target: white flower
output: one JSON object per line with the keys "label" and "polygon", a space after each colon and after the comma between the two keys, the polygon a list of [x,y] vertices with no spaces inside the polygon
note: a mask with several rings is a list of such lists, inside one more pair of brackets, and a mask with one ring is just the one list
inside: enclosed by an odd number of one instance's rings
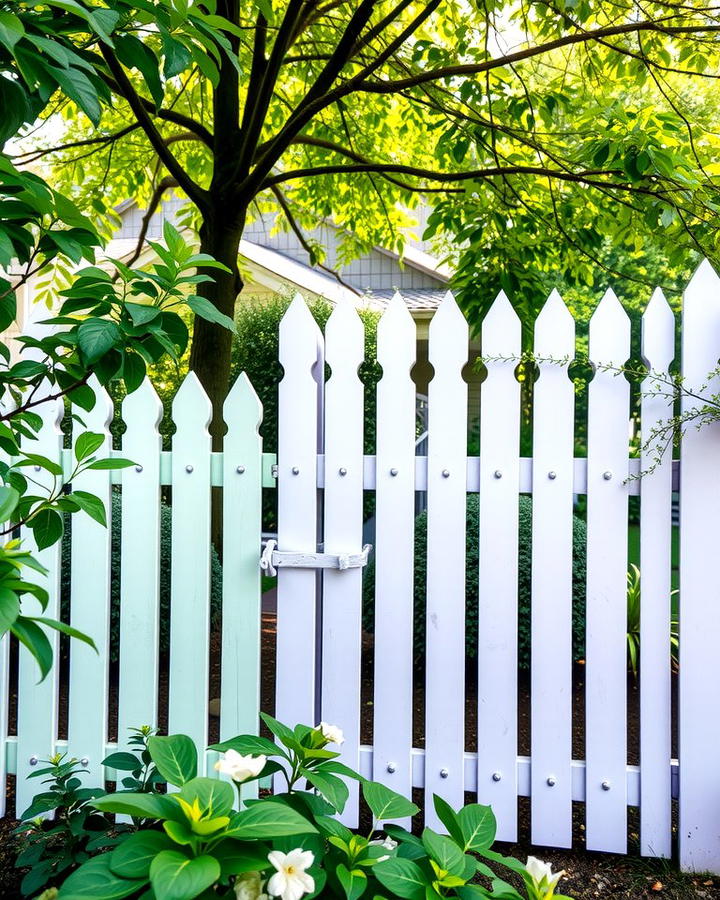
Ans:
{"label": "white flower", "polygon": [[369,842],[370,845],[375,845],[380,846],[387,850],[392,851],[396,849],[399,844],[387,835],[384,839],[376,839]]}
{"label": "white flower", "polygon": [[345,739],[342,730],[337,726],[322,722],[317,727],[321,732],[326,741],[340,745],[344,742]]}
{"label": "white flower", "polygon": [[552,898],[557,884],[561,877],[565,874],[564,870],[554,873],[553,872],[550,864],[542,861],[536,857],[530,856],[527,861],[526,867],[526,871],[532,880],[538,894],[542,898]]}
{"label": "white flower", "polygon": [[268,859],[276,870],[268,882],[267,889],[270,895],[280,897],[284,900],[299,900],[306,893],[313,892],[315,885],[313,877],[307,874],[305,870],[314,864],[314,854],[310,851],[304,851],[299,847],[287,854],[276,850],[268,853]]}
{"label": "white flower", "polygon": [[262,888],[263,887],[260,873],[256,871],[252,871],[237,876],[234,885],[234,890],[237,900],[266,900],[267,895],[263,893]]}
{"label": "white flower", "polygon": [[267,758],[262,755],[256,757],[251,755],[242,755],[230,748],[225,754],[224,758],[215,763],[215,770],[230,777],[234,782],[241,783],[257,776],[261,773],[267,762]]}

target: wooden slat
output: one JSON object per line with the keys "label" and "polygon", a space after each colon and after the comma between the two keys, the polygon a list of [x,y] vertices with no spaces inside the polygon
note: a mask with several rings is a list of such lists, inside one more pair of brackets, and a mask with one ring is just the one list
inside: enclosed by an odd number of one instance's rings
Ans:
{"label": "wooden slat", "polygon": [[454,809],[463,805],[464,795],[463,757],[465,729],[465,573],[467,385],[461,374],[468,357],[468,325],[453,296],[447,294],[431,321],[429,335],[429,360],[435,371],[428,390],[427,586],[426,597],[426,693],[425,726],[426,767],[425,774],[425,822],[435,828],[439,821],[433,807],[432,794],[441,795]]}
{"label": "wooden slat", "polygon": [[[402,297],[395,294],[377,327],[377,357],[383,373],[377,388],[376,448],[377,452],[375,553],[374,689],[373,778],[409,798],[413,786],[411,752],[413,741],[413,581],[415,494],[415,386],[409,374],[416,358],[416,327]],[[411,824],[408,818],[399,822],[407,827]]]}
{"label": "wooden slat", "polygon": [[123,454],[136,465],[123,470],[121,504],[120,641],[119,651],[118,744],[126,747],[130,730],[146,724],[157,727],[158,705],[159,638],[160,603],[159,596],[160,562],[160,462],[161,440],[158,428],[163,412],[162,404],[148,379],[122,402],[122,413],[126,428],[123,438]]}
{"label": "wooden slat", "polygon": [[[364,358],[364,327],[355,309],[348,304],[338,304],[326,324],[326,359],[332,373],[325,387],[325,439],[324,552],[330,554],[358,554],[362,548],[363,506],[363,435],[364,389],[357,370]],[[322,658],[322,687],[321,714],[324,721],[341,726],[346,740],[341,748],[341,761],[356,771],[359,767],[362,608],[362,568],[350,568],[343,571],[336,569],[323,569]],[[350,795],[341,820],[350,827],[357,827],[359,802],[357,781],[348,781]]]}
{"label": "wooden slat", "polygon": [[[94,521],[83,511],[72,517],[72,531],[70,621],[72,626],[94,639],[97,651],[78,640],[70,642],[70,664],[68,698],[68,754],[81,760],[87,759],[85,781],[88,786],[102,784],[103,762],[107,733],[109,673],[110,593],[110,564],[111,536],[110,529]],[[112,404],[109,396],[93,377],[89,383],[95,392],[96,402],[92,411],[83,413],[84,426],[75,421],[73,431],[74,441],[85,431],[105,434],[104,444],[95,452],[98,457],[109,456],[111,440],[108,427],[112,417]],[[111,492],[109,471],[86,471],[73,482],[73,489],[86,491],[101,498],[109,518]]]}
{"label": "wooden slat", "polygon": [[[16,811],[19,815],[27,809],[36,791],[35,780],[26,781],[34,769],[30,759],[46,759],[55,752],[57,735],[58,674],[57,657],[59,643],[55,632],[48,631],[47,635],[53,649],[54,666],[41,683],[40,672],[36,662],[24,648],[20,647],[18,669],[16,796]],[[36,614],[58,619],[60,610],[60,576],[61,544],[38,551],[30,529],[22,528],[21,533],[23,544],[48,570],[46,577],[34,572],[27,573],[33,581],[46,589],[50,595],[48,605],[44,613],[37,601],[28,594],[22,599],[22,609],[25,614]],[[26,452],[42,454],[55,462],[60,462],[63,436],[59,428],[63,413],[62,401],[52,401],[37,407],[43,422],[36,441],[22,440],[22,446]],[[30,468],[28,474],[47,489],[51,489],[53,478],[46,471]]]}
{"label": "wooden slat", "polygon": [[[314,375],[322,340],[319,330],[304,300],[297,294],[281,322],[279,359],[285,374],[279,386],[278,419],[278,549],[282,551],[317,551],[317,511],[318,383]],[[281,569],[278,573],[277,596],[277,660],[276,717],[293,727],[297,722],[314,726],[317,713],[316,678],[317,579],[315,571],[308,569]]]}
{"label": "wooden slat", "polygon": [[[661,463],[641,479],[640,533],[641,609],[640,630],[640,743],[641,779],[640,836],[642,853],[649,856],[671,857],[671,655],[670,651],[672,536],[672,464],[671,451],[663,454]],[[651,372],[642,385],[643,394],[641,414],[642,438],[641,467],[649,471],[664,446],[652,430],[672,416],[672,408],[668,401],[668,369],[674,356],[675,319],[661,291],[656,290],[642,319],[642,352]]]}
{"label": "wooden slat", "polygon": [[[720,421],[715,419],[696,429],[697,421],[689,423],[685,429],[681,446],[680,551],[680,689],[679,693],[680,819],[678,828],[681,866],[688,870],[720,872],[720,764],[720,716],[716,715],[718,677],[720,673],[720,585],[717,575],[717,539],[720,528]],[[682,362],[685,387],[707,397],[720,394],[720,378],[715,374],[720,353],[720,280],[708,262],[703,262],[685,291],[682,324]],[[683,411],[686,415],[703,404],[690,395],[683,398]]]}
{"label": "wooden slat", "polygon": [[566,848],[572,846],[572,655],[574,386],[568,375],[568,363],[559,364],[558,360],[571,360],[575,353],[575,324],[560,295],[553,291],[536,321],[534,350],[540,370],[533,397],[533,449],[531,655],[532,843]]}
{"label": "wooden slat", "polygon": [[515,841],[517,832],[517,663],[518,515],[520,387],[514,372],[521,349],[520,322],[507,297],[501,292],[484,319],[482,331],[482,347],[488,374],[481,388],[480,430],[478,675],[478,801],[492,806],[498,821],[498,840]]}
{"label": "wooden slat", "polygon": [[224,440],[223,468],[224,472],[223,507],[223,618],[220,726],[221,741],[243,733],[257,733],[259,725],[260,689],[260,634],[261,618],[260,569],[262,500],[261,479],[262,440],[258,431],[262,417],[261,404],[246,374],[241,373],[224,403],[224,417],[228,430]]}
{"label": "wooden slat", "polygon": [[628,317],[614,294],[608,290],[590,321],[589,354],[597,369],[589,386],[588,403],[587,607],[586,618],[586,749],[587,769],[586,844],[588,849],[624,853],[627,847],[626,770],[627,757],[626,720],[627,698],[627,572],[629,384],[616,370],[602,369],[603,365],[623,366],[630,353],[630,325]]}
{"label": "wooden slat", "polygon": [[173,419],[177,428],[173,441],[172,531],[169,702],[169,732],[188,734],[200,748],[208,744],[208,699],[210,607],[210,457],[211,441],[208,428],[211,417],[211,405],[196,375],[190,371],[177,392],[173,404]]}

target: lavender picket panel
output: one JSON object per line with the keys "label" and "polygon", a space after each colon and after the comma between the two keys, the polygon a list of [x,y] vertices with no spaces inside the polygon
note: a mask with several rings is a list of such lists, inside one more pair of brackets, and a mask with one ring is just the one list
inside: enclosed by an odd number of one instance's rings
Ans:
{"label": "lavender picket panel", "polygon": [[[32,760],[46,759],[56,751],[58,712],[58,670],[55,665],[41,683],[38,664],[22,646],[19,650],[17,716],[16,812],[20,814],[28,807],[36,791],[34,782],[26,779],[33,770]],[[59,614],[60,580],[60,544],[38,551],[30,529],[22,528],[21,535],[24,545],[48,570],[46,577],[32,571],[32,579],[49,592],[48,606],[43,613],[39,603],[28,594],[22,601],[23,613],[57,618]],[[44,420],[36,440],[23,440],[22,445],[26,452],[42,454],[55,462],[61,461],[62,435],[59,425],[64,412],[61,401],[50,401],[39,406],[37,412]],[[46,489],[51,489],[53,477],[43,470],[30,469],[27,474]],[[57,659],[58,641],[56,633],[48,630],[47,635],[53,649],[53,657]]]}
{"label": "lavender picket panel", "polygon": [[[296,295],[280,324],[279,358],[285,374],[279,386],[278,419],[278,550],[317,552],[317,507],[318,385],[315,375],[322,338],[308,307],[300,295]],[[276,717],[292,726],[298,723],[314,725],[317,712],[316,678],[317,577],[313,569],[283,568],[278,571],[277,598],[277,664]]]}
{"label": "lavender picket panel", "polygon": [[627,846],[626,728],[627,654],[626,640],[627,604],[626,596],[628,487],[629,384],[623,376],[602,366],[624,364],[630,353],[630,322],[616,296],[608,290],[590,321],[589,348],[590,358],[597,367],[588,392],[587,596],[586,629],[586,845],[588,849],[624,853]]}
{"label": "lavender picket panel", "polygon": [[439,822],[432,803],[433,794],[439,795],[457,809],[464,801],[465,671],[465,532],[466,508],[467,384],[461,375],[468,358],[468,325],[453,296],[447,294],[431,321],[429,335],[429,360],[435,371],[428,390],[427,574],[426,633],[425,784],[425,822],[435,828]]}
{"label": "lavender picket panel", "polygon": [[[72,626],[93,638],[98,651],[77,640],[70,642],[70,663],[68,697],[68,755],[87,761],[84,779],[88,786],[102,784],[104,772],[102,766],[107,738],[110,611],[110,559],[111,537],[110,529],[94,521],[83,511],[73,515],[71,543],[71,573],[70,620]],[[95,454],[98,458],[110,456],[111,439],[108,427],[112,417],[113,408],[109,396],[93,376],[89,383],[95,393],[96,402],[92,411],[83,413],[84,426],[74,421],[73,444],[84,431],[104,434],[104,442]],[[109,470],[85,471],[73,481],[73,489],[86,491],[101,498],[109,518],[111,493]]]}
{"label": "lavender picket panel", "polygon": [[[692,422],[685,428],[681,450],[680,642],[679,747],[680,760],[679,851],[681,867],[688,870],[720,872],[720,766],[717,761],[720,750],[720,718],[717,714],[718,652],[720,645],[720,587],[717,576],[717,538],[720,526],[720,420],[707,422],[698,430]],[[707,397],[720,393],[720,377],[716,374],[720,347],[720,280],[709,263],[703,261],[685,292],[682,323],[682,361],[685,386]],[[687,414],[703,405],[696,398],[685,396],[682,411]]]}
{"label": "lavender picket panel", "polygon": [[262,440],[258,431],[262,417],[261,404],[246,374],[241,373],[224,403],[224,419],[228,426],[223,448],[223,584],[222,655],[220,722],[220,736],[222,741],[242,733],[257,733],[259,726],[260,693],[261,583],[258,562],[261,550],[262,492]]}
{"label": "lavender picket panel", "polygon": [[534,387],[533,458],[533,475],[531,671],[531,754],[532,840],[534,844],[567,847],[572,846],[572,612],[574,403],[574,386],[568,375],[568,366],[575,353],[575,322],[557,291],[553,291],[536,321],[534,350],[540,372]]}
{"label": "lavender picket panel", "polygon": [[[671,856],[671,679],[670,662],[672,497],[672,453],[662,455],[662,462],[641,479],[640,535],[641,606],[640,673],[640,753],[641,775],[640,829],[641,851],[645,855],[667,857]],[[642,386],[643,395],[641,412],[642,434],[641,471],[650,470],[663,447],[657,436],[653,438],[653,427],[666,421],[673,411],[668,403],[668,368],[674,356],[675,319],[661,291],[656,290],[642,319],[642,353],[651,371]]]}
{"label": "lavender picket panel", "polygon": [[[348,304],[338,304],[327,322],[325,337],[326,359],[332,373],[325,387],[325,440],[324,551],[330,554],[356,554],[362,550],[363,504],[363,432],[364,390],[357,371],[364,358],[364,327],[355,309]],[[355,770],[359,770],[362,606],[362,568],[351,568],[343,571],[331,569],[323,570],[322,651],[322,687],[321,710],[323,720],[341,726],[346,741],[341,748],[341,761]],[[341,820],[351,828],[358,825],[359,796],[357,781],[348,781],[350,795]]]}
{"label": "lavender picket panel", "polygon": [[145,380],[137,390],[125,398],[122,405],[122,416],[127,428],[122,438],[123,456],[136,464],[122,471],[121,522],[120,621],[118,721],[118,744],[125,748],[132,728],[147,725],[157,726],[158,719],[160,532],[160,464],[161,438],[158,428],[163,412],[162,404],[149,380]]}
{"label": "lavender picket panel", "polygon": [[[210,608],[211,442],[208,428],[211,418],[211,405],[196,375],[191,371],[185,378],[174,399],[172,413],[177,428],[172,445],[172,527],[169,704],[168,722],[169,732],[188,734],[200,748],[208,745],[208,701]],[[204,767],[204,759],[201,755],[200,775]]]}
{"label": "lavender picket panel", "polygon": [[517,592],[520,392],[515,370],[521,350],[521,329],[519,320],[505,294],[501,292],[483,321],[482,344],[488,375],[481,388],[480,431],[478,678],[478,801],[492,806],[498,821],[498,840],[515,841],[517,831]]}
{"label": "lavender picket panel", "polygon": [[[384,373],[377,387],[375,581],[373,778],[409,798],[412,790],[413,662],[413,578],[415,495],[415,386],[409,374],[416,358],[416,328],[405,302],[399,294],[395,294],[377,326],[377,357]],[[409,827],[409,818],[399,823]]]}

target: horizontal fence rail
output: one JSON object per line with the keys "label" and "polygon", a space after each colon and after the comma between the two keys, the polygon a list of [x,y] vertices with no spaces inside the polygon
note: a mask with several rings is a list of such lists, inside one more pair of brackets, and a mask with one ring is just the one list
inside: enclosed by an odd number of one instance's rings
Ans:
{"label": "horizontal fence rail", "polygon": [[[262,406],[244,374],[236,381],[223,408],[227,430],[222,451],[211,451],[209,401],[194,375],[188,375],[173,400],[171,450],[161,450],[162,405],[149,381],[123,401],[121,449],[110,450],[112,402],[101,387],[86,426],[104,435],[107,454],[132,459],[129,469],[93,473],[82,485],[118,508],[120,530],[115,536],[80,513],[72,519],[72,541],[43,552],[51,615],[61,615],[96,639],[98,654],[70,642],[68,677],[58,665],[39,687],[36,669],[24,649],[0,645],[0,775],[16,774],[16,812],[28,807],[35,784],[26,780],[39,761],[60,750],[85,760],[88,786],[117,775],[102,768],[103,755],[126,746],[128,726],[162,722],[208,746],[212,692],[218,690],[219,738],[258,729],[263,672],[274,666],[274,714],[290,723],[333,721],[345,730],[342,761],[398,791],[424,790],[424,820],[436,827],[432,794],[460,806],[468,792],[496,810],[499,840],[518,838],[518,797],[528,797],[533,842],[563,848],[574,841],[573,804],[583,803],[588,849],[623,852],[628,849],[628,807],[640,807],[639,843],[642,854],[669,857],[677,845],[684,868],[720,872],[720,725],[714,711],[720,640],[720,600],[714,548],[720,524],[720,427],[687,428],[677,462],[668,451],[657,467],[655,427],[672,413],[663,389],[673,359],[677,322],[662,294],[656,292],[642,320],[641,350],[648,367],[640,407],[643,450],[630,452],[630,385],[617,371],[630,356],[630,321],[611,291],[600,302],[590,322],[587,457],[576,454],[576,393],[567,371],[575,352],[575,323],[558,293],[551,294],[534,327],[537,369],[531,408],[525,408],[517,367],[521,349],[520,321],[502,294],[482,324],[486,379],[471,391],[462,373],[468,358],[468,326],[452,295],[446,296],[430,325],[428,358],[433,371],[423,408],[423,440],[417,442],[416,388],[411,375],[419,357],[415,324],[398,294],[378,323],[377,350],[382,372],[371,423],[358,373],[365,347],[362,323],[352,307],[338,306],[321,334],[303,298],[293,300],[280,327],[277,453],[262,452]],[[705,263],[687,290],[682,320],[683,370],[692,388],[706,383],[720,356],[720,281]],[[628,725],[627,620],[628,512],[631,497],[640,497],[641,616],[640,621],[639,756]],[[307,559],[321,550],[340,568],[277,567],[276,600],[262,612],[262,490],[277,490],[277,559]],[[584,667],[573,666],[574,510],[578,496],[587,502]],[[670,653],[672,539],[679,494],[681,669],[673,676]],[[73,471],[72,451],[63,447],[61,404],[47,404],[36,450]],[[529,674],[518,671],[521,652],[519,571],[529,564]],[[222,585],[213,582],[213,496],[222,522]],[[522,495],[531,495],[532,553],[518,536]],[[363,556],[368,503],[372,493],[372,583]],[[532,456],[520,456],[520,423],[532,419]],[[468,424],[479,420],[479,455],[467,454]],[[355,790],[342,817],[357,826],[361,803]],[[375,428],[375,455],[362,453],[368,423]],[[529,698],[529,730],[518,713],[520,690]],[[364,606],[364,585],[372,585],[372,634]],[[117,630],[119,661],[111,661],[110,629]],[[207,751],[203,770],[214,777],[215,754]],[[222,616],[211,615],[211,599],[219,589]],[[368,697],[364,673],[371,660],[375,678]],[[678,711],[673,713],[673,677],[679,678]],[[582,711],[574,678],[583,678]],[[170,527],[169,557],[160,535]],[[586,759],[577,758],[580,731]]]}

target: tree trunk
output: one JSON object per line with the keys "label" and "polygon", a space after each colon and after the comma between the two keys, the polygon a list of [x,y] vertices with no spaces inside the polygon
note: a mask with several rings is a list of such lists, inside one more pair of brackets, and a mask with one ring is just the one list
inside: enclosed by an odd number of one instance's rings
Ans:
{"label": "tree trunk", "polygon": [[[200,250],[228,267],[229,273],[216,269],[205,270],[214,281],[199,285],[198,294],[211,301],[220,312],[234,319],[235,306],[242,284],[238,268],[239,245],[245,222],[245,212],[236,210],[230,215],[220,209],[206,214],[200,232]],[[213,417],[211,428],[214,450],[221,450],[221,441],[224,428],[222,420],[222,406],[228,391],[229,383],[233,334],[222,326],[195,317],[190,357],[190,369],[196,373],[213,405]]]}

